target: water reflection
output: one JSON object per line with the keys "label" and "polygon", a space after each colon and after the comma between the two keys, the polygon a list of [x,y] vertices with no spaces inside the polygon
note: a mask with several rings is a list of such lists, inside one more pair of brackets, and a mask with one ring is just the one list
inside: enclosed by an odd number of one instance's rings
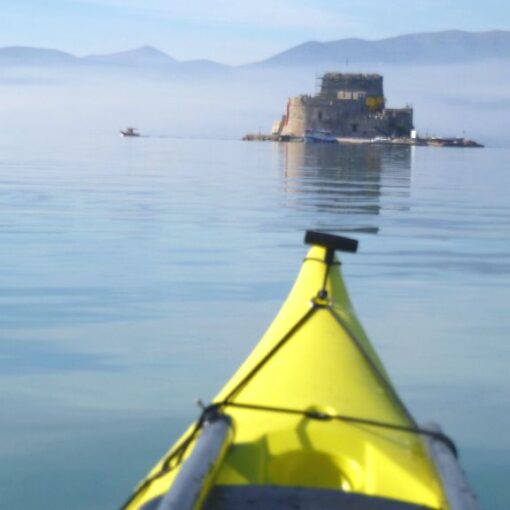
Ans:
{"label": "water reflection", "polygon": [[411,181],[412,148],[403,146],[345,145],[287,143],[277,145],[284,179],[284,190],[288,197],[287,206],[302,211],[312,210],[321,214],[322,227],[335,231],[344,231],[374,233],[379,231],[379,224],[373,217],[378,216],[383,208],[408,208],[407,204],[399,204],[398,199],[408,197]]}

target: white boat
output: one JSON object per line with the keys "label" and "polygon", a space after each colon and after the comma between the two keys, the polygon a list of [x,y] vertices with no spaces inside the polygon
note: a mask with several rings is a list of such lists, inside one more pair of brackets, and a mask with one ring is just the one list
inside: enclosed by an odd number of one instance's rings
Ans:
{"label": "white boat", "polygon": [[139,137],[140,135],[136,128],[128,127],[125,129],[120,131],[121,136],[124,137]]}
{"label": "white boat", "polygon": [[307,129],[304,136],[304,141],[307,143],[338,143],[338,141],[334,135],[329,131],[323,130]]}
{"label": "white boat", "polygon": [[381,136],[377,136],[377,137],[372,138],[371,143],[376,144],[392,144],[392,139],[388,137]]}

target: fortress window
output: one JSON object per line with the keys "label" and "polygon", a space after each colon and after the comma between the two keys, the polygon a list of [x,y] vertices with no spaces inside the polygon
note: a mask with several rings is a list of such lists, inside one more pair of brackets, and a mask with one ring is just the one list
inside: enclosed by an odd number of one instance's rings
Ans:
{"label": "fortress window", "polygon": [[355,123],[354,122],[351,126],[352,132],[355,133],[357,132],[358,125]]}

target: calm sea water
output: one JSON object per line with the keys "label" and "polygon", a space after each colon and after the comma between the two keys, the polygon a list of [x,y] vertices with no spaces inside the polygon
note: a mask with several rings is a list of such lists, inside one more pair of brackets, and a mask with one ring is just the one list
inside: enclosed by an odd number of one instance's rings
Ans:
{"label": "calm sea water", "polygon": [[345,277],[356,309],[405,401],[420,421],[435,420],[458,442],[463,462],[485,510],[507,510],[510,497],[510,377],[509,364],[510,298],[510,149],[476,150],[391,147],[340,147],[211,140],[97,137],[66,139],[48,136],[31,139],[3,139],[0,143],[0,491],[3,509],[97,510],[117,508],[134,486],[198,412],[194,398],[210,399],[259,339],[290,289],[306,250],[301,241],[306,228],[348,234],[361,240],[359,254],[343,256]]}

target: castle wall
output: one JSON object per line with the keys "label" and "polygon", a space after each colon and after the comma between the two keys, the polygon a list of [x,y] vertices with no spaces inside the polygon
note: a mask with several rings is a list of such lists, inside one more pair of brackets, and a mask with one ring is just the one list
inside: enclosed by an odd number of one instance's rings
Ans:
{"label": "castle wall", "polygon": [[289,100],[288,114],[281,131],[281,135],[304,136],[306,130],[321,130],[328,131],[339,137],[351,137],[372,138],[378,136],[408,136],[413,128],[412,109],[390,109],[374,113],[368,113],[363,101],[342,101],[332,102],[306,96],[299,96]]}
{"label": "castle wall", "polygon": [[398,109],[392,108],[385,110],[385,115],[387,119],[388,125],[391,130],[396,133],[396,136],[410,136],[410,132],[414,129],[413,120],[413,112],[412,108],[404,108]]}
{"label": "castle wall", "polygon": [[358,91],[365,92],[367,96],[372,96],[374,97],[383,96],[383,76],[376,74],[357,74],[335,73],[326,73],[322,78],[320,95],[324,97],[333,98],[337,97],[339,91],[357,92]]}
{"label": "castle wall", "polygon": [[308,117],[309,113],[306,106],[306,96],[296,96],[288,100],[286,117],[281,132],[282,135],[299,136],[303,136],[308,126]]}

